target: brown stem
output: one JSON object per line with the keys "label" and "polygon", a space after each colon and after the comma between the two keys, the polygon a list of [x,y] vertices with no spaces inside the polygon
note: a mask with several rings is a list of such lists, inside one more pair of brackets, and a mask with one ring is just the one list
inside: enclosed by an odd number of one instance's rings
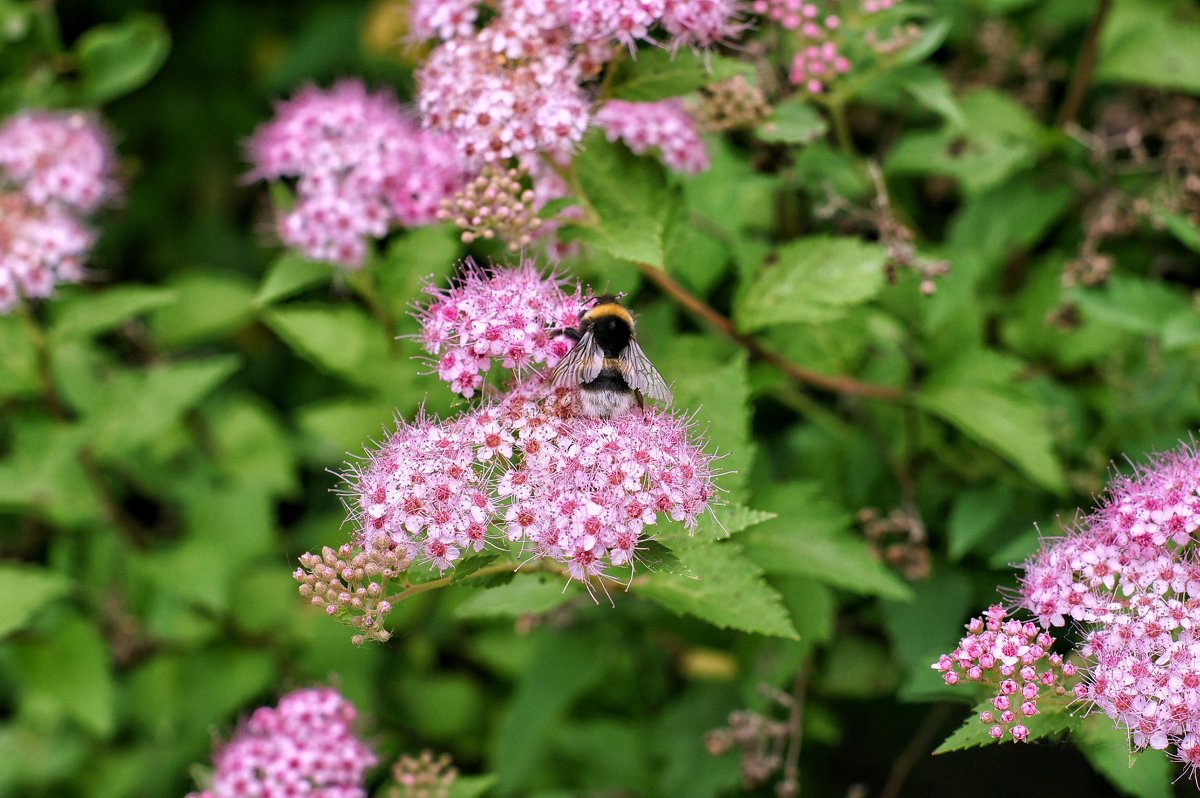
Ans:
{"label": "brown stem", "polygon": [[799,759],[803,735],[803,718],[808,685],[811,674],[811,654],[805,658],[795,677],[789,707],[789,714],[787,722],[788,743],[783,770],[783,779],[778,788],[778,795],[799,796]]}
{"label": "brown stem", "polygon": [[897,798],[909,773],[919,757],[925,754],[932,743],[933,736],[946,720],[953,705],[946,701],[938,704],[929,712],[913,735],[909,743],[894,762],[886,783],[880,794],[880,798]]}
{"label": "brown stem", "polygon": [[662,269],[643,263],[637,263],[639,270],[647,277],[682,306],[715,328],[723,335],[741,346],[757,358],[774,366],[796,381],[831,392],[850,395],[864,396],[898,402],[905,401],[905,393],[893,387],[861,382],[852,378],[830,376],[809,370],[792,362],[778,353],[766,347],[752,337],[737,331],[732,322],[702,300],[689,292]]}
{"label": "brown stem", "polygon": [[1090,22],[1078,60],[1072,73],[1070,81],[1056,120],[1055,126],[1060,129],[1075,122],[1087,89],[1091,81],[1095,65],[1101,31],[1112,4],[1112,0],[1100,0]]}

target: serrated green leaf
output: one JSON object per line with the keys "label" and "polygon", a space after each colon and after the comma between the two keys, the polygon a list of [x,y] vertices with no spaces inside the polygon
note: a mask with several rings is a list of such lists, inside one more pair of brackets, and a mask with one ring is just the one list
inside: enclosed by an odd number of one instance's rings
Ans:
{"label": "serrated green leaf", "polygon": [[173,290],[148,286],[122,285],[100,292],[75,295],[66,301],[54,304],[57,311],[50,332],[53,341],[60,341],[76,337],[90,336],[105,332],[132,318],[171,303],[177,298]]}
{"label": "serrated green leaf", "polygon": [[1116,0],[1102,30],[1095,74],[1097,82],[1127,83],[1192,92],[1200,92],[1200,12],[1190,0]]}
{"label": "serrated green leaf", "polygon": [[886,256],[881,247],[857,239],[817,235],[796,240],[781,248],[775,261],[764,266],[745,291],[737,305],[736,320],[739,328],[745,331],[760,330],[773,325],[797,322],[828,322],[841,317],[853,307],[868,301],[882,289],[885,278],[883,268]]}
{"label": "serrated green leaf", "polygon": [[1148,749],[1136,755],[1131,755],[1126,731],[1115,726],[1114,721],[1098,711],[1087,716],[1072,735],[1072,740],[1095,770],[1123,794],[1137,798],[1169,798],[1173,795],[1172,782],[1174,778],[1173,768],[1164,751]]}
{"label": "serrated green leaf", "polygon": [[0,593],[6,610],[0,617],[0,639],[22,629],[31,621],[43,606],[67,594],[71,588],[71,581],[60,574],[44,569],[8,563],[0,563]]}
{"label": "serrated green leaf", "polygon": [[[1029,731],[1029,741],[1061,734],[1078,728],[1083,719],[1071,716],[1067,701],[1073,697],[1057,698],[1046,695],[1039,700],[1039,714],[1029,718],[1023,718],[1022,723]],[[990,724],[983,723],[978,719],[981,712],[994,710],[990,698],[978,704],[967,718],[962,726],[933,751],[935,755],[989,745],[1014,742],[1008,734],[998,740],[989,735]]]}
{"label": "serrated green leaf", "polygon": [[685,48],[674,51],[663,48],[644,48],[638,50],[636,58],[623,60],[611,85],[611,96],[626,101],[653,102],[687,94],[704,86],[738,75],[752,75],[752,67],[748,64],[710,53],[701,53]]}
{"label": "serrated green leaf", "polygon": [[100,104],[135,90],[148,81],[158,70],[165,61],[170,48],[170,38],[166,27],[156,15],[138,13],[131,15],[120,23],[93,27],[81,36],[75,49],[81,76],[81,94],[85,104]]}
{"label": "serrated green leaf", "polygon": [[653,158],[634,156],[625,146],[607,141],[597,130],[587,137],[572,166],[587,201],[597,217],[593,225],[581,223],[564,228],[573,237],[621,259],[663,267],[665,259],[666,233],[674,198],[668,187],[664,168]]}
{"label": "serrated green leaf", "polygon": [[387,335],[379,323],[358,308],[345,306],[339,307],[301,306],[290,305],[268,311],[264,316],[265,321],[296,353],[322,370],[358,385],[377,388],[379,382],[379,366],[388,360]]}
{"label": "serrated green leaf", "polygon": [[639,549],[637,557],[638,564],[644,567],[651,573],[659,573],[686,578],[695,579],[700,578],[684,565],[673,551],[658,541],[652,539],[645,542]]}
{"label": "serrated green leaf", "polygon": [[297,254],[289,252],[278,257],[269,268],[253,299],[254,306],[261,308],[301,292],[309,288],[329,281],[335,273],[336,268],[326,263],[308,260]]}
{"label": "serrated green leaf", "polygon": [[21,644],[15,650],[22,686],[21,699],[25,712],[37,715],[45,713],[73,719],[94,735],[104,737],[111,735],[115,727],[115,694],[107,647],[99,632],[91,622],[76,616],[70,616],[44,639]]}
{"label": "serrated green leaf", "polygon": [[517,574],[506,584],[493,588],[473,590],[470,598],[455,609],[455,616],[466,619],[493,618],[515,618],[527,615],[540,615],[559,606],[577,595],[578,589],[570,587],[564,579],[540,574]]}
{"label": "serrated green leaf", "polygon": [[697,580],[666,574],[651,574],[637,590],[640,594],[679,614],[690,614],[720,628],[730,628],[753,633],[794,639],[798,636],[782,605],[781,596],[763,579],[762,570],[746,557],[740,545],[730,542],[720,542],[686,547],[677,551],[684,566],[698,576]]}
{"label": "serrated green leaf", "polygon": [[813,483],[794,482],[756,491],[754,502],[772,510],[777,517],[758,526],[743,537],[748,556],[768,573],[787,576],[803,576],[858,593],[904,601],[912,598],[911,590],[902,580],[872,556],[863,541],[849,533],[849,514],[820,496],[820,487]]}
{"label": "serrated green leaf", "polygon": [[755,132],[759,139],[766,142],[794,145],[806,144],[824,135],[828,131],[828,126],[824,118],[811,104],[798,99],[790,99],[782,102],[775,106],[771,116],[758,127]]}

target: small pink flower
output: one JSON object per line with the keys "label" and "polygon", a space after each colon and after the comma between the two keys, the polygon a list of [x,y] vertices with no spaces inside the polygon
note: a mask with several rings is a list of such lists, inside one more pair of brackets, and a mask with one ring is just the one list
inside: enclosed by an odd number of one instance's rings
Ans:
{"label": "small pink flower", "polygon": [[636,153],[640,154],[651,150],[656,152],[669,169],[689,174],[705,171],[709,165],[709,157],[695,122],[685,109],[682,100],[670,99],[657,102],[641,103],[613,100],[606,102],[596,114],[596,124],[605,131],[610,141],[621,140]]}

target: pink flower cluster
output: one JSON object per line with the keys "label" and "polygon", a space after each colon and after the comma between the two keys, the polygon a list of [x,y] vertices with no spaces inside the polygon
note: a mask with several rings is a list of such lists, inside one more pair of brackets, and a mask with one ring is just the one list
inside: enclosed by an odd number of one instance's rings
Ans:
{"label": "pink flower cluster", "polygon": [[95,238],[84,222],[86,216],[117,195],[118,188],[114,175],[116,159],[111,145],[94,118],[81,112],[23,111],[0,125],[0,314],[14,308],[22,297],[43,298],[52,294],[56,283],[82,281],[84,260]]}
{"label": "pink flower cluster", "polygon": [[1019,720],[1037,715],[1039,699],[1046,695],[1065,696],[1075,686],[1067,683],[1077,674],[1076,665],[1051,651],[1055,639],[1032,622],[1005,620],[1006,610],[995,604],[982,617],[972,619],[967,625],[968,634],[950,654],[941,656],[931,667],[940,672],[947,684],[953,685],[965,681],[989,684],[998,690],[991,703],[994,709],[980,713],[979,720],[989,726],[989,735],[996,740],[1002,738],[1006,732],[1016,741],[1026,741],[1030,730]]}
{"label": "pink flower cluster", "polygon": [[564,561],[572,578],[586,580],[610,566],[631,565],[645,528],[662,516],[685,523],[690,530],[714,497],[712,458],[692,443],[688,422],[661,411],[631,412],[608,420],[580,416],[577,393],[565,388],[548,389],[540,376],[534,376],[498,402],[441,423],[425,419],[403,425],[370,458],[366,467],[347,475],[360,546],[380,548],[382,538],[390,548],[445,571],[468,549],[481,550],[492,527],[503,527],[509,540],[525,545],[527,555]]}
{"label": "pink flower cluster", "polygon": [[1100,507],[1058,539],[1046,541],[1041,551],[1025,564],[1019,601],[1046,626],[1062,625],[1069,617],[1084,629],[1083,653],[1092,664],[1078,694],[1129,730],[1134,747],[1175,748],[1174,755],[1193,768],[1200,767],[1200,634],[1200,564],[1195,556],[1195,534],[1200,525],[1200,452],[1186,444],[1175,451],[1156,455],[1148,466],[1139,467],[1133,476],[1115,479]]}
{"label": "pink flower cluster", "polygon": [[839,27],[840,21],[836,15],[827,15],[822,24],[820,10],[816,4],[802,0],[754,0],[751,8],[754,13],[764,16],[788,30],[800,29],[805,38],[816,39],[823,35],[826,30],[833,30]]}
{"label": "pink flower cluster", "polygon": [[[815,19],[815,13],[812,18],[807,18],[799,25],[802,36],[809,41],[795,55],[789,74],[789,80],[811,94],[821,94],[837,76],[849,72],[851,68],[850,62],[840,51],[834,32],[840,28],[840,18],[835,15],[828,15],[822,20]],[[816,8],[810,5],[804,5],[803,12]]]}
{"label": "pink flower cluster", "polygon": [[283,697],[277,707],[260,707],[231,740],[215,753],[211,787],[203,792],[191,794],[190,798],[288,798],[303,795],[320,796],[324,798],[364,798],[367,794],[363,784],[366,771],[377,763],[376,757],[354,733],[352,727],[356,717],[355,708],[333,689],[313,688],[296,691]]}
{"label": "pink flower cluster", "polygon": [[672,36],[671,47],[687,45],[705,46],[739,33],[736,0],[502,0],[496,17],[484,28],[472,32],[476,9],[457,0],[442,6],[424,1],[413,6],[413,30],[419,37],[440,36],[443,40],[418,72],[418,104],[426,126],[453,136],[462,155],[472,164],[489,163],[539,152],[561,157],[569,155],[582,138],[590,122],[591,101],[581,84],[594,76],[611,57],[614,45],[633,47],[660,26]]}
{"label": "pink flower cluster", "polygon": [[259,128],[248,145],[254,179],[295,180],[296,199],[294,207],[280,214],[277,227],[281,240],[310,258],[353,268],[363,263],[369,238],[383,238],[393,225],[416,226],[435,222],[441,201],[451,196],[463,184],[464,170],[450,141],[437,134],[421,130],[387,92],[370,93],[359,80],[343,80],[326,92],[311,86],[277,106],[275,119]]}
{"label": "pink flower cluster", "polygon": [[656,523],[660,515],[683,523],[694,532],[696,520],[714,498],[712,459],[692,443],[686,421],[663,411],[629,412],[611,419],[581,417],[575,404],[577,397],[562,391],[539,402],[537,393],[522,397],[519,390],[509,398],[504,416],[514,429],[519,462],[500,475],[496,494],[509,501],[503,517],[509,541],[530,545],[532,555],[566,561],[570,577],[582,580],[601,574],[606,567],[631,564],[645,527]]}
{"label": "pink flower cluster", "polygon": [[426,125],[451,136],[463,157],[474,163],[488,163],[538,151],[553,153],[569,152],[581,140],[589,121],[589,99],[579,84],[584,78],[567,45],[547,38],[521,58],[502,54],[508,45],[518,46],[520,41],[506,39],[501,28],[489,27],[472,37],[447,41],[434,50],[417,74],[419,107]]}
{"label": "pink flower cluster", "polygon": [[530,260],[517,268],[484,270],[469,262],[455,286],[445,291],[429,286],[425,291],[434,297],[428,305],[418,310],[417,317],[422,327],[421,339],[425,350],[438,358],[437,374],[459,394],[469,399],[483,384],[483,374],[494,360],[500,360],[503,368],[518,372],[537,365],[552,367],[570,350],[573,342],[562,333],[578,325],[584,302],[578,288],[568,295],[556,278],[542,276]]}
{"label": "pink flower cluster", "polygon": [[417,42],[436,38],[443,40],[469,36],[474,32],[478,13],[478,0],[411,0],[409,7],[411,35]]}
{"label": "pink flower cluster", "polygon": [[596,114],[596,124],[603,129],[610,141],[621,140],[635,153],[641,154],[649,150],[657,151],[666,166],[675,171],[692,174],[704,171],[709,167],[709,156],[694,120],[686,110],[681,99],[674,98],[662,101],[642,103],[613,100],[606,102]]}

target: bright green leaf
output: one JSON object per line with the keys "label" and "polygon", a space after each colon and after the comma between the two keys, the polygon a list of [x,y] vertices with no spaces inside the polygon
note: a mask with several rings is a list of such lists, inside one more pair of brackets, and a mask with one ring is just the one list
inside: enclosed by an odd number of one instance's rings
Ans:
{"label": "bright green leaf", "polygon": [[135,14],[116,24],[102,25],[92,28],[81,36],[75,48],[81,76],[81,92],[86,103],[95,104],[106,102],[133,91],[148,81],[158,70],[166,59],[170,46],[170,38],[166,27],[157,16],[148,14]]}
{"label": "bright green leaf", "polygon": [[467,619],[504,617],[515,618],[523,616],[544,614],[574,597],[579,591],[568,588],[561,578],[552,578],[545,575],[517,573],[508,583],[492,588],[483,588],[472,590],[473,595],[455,610],[456,616]]}
{"label": "bright green leaf", "polygon": [[102,292],[82,294],[76,294],[62,303],[55,303],[57,312],[51,330],[52,340],[59,341],[75,337],[90,336],[105,332],[132,318],[172,303],[176,298],[176,293],[172,290],[147,286],[119,285]]}
{"label": "bright green leaf", "polygon": [[257,307],[263,307],[301,292],[309,288],[329,281],[335,275],[335,268],[326,263],[311,261],[297,254],[289,252],[280,256],[273,262],[253,299],[253,304]]}
{"label": "bright green leaf", "polygon": [[1190,0],[1116,0],[1102,31],[1095,78],[1099,82],[1129,83],[1157,88],[1200,92],[1200,10]]}
{"label": "bright green leaf", "polygon": [[731,542],[683,545],[675,549],[683,565],[698,577],[694,579],[666,574],[651,574],[637,592],[679,614],[690,614],[716,626],[760,634],[795,639],[797,634],[782,605],[780,596],[763,578],[760,568],[745,556],[740,546]]}
{"label": "bright green leaf", "polygon": [[653,102],[690,93],[704,86],[738,75],[753,74],[750,65],[710,53],[700,53],[687,48],[680,48],[676,51],[663,48],[642,48],[637,51],[637,56],[622,62],[611,85],[611,96],[626,101]]}
{"label": "bright green leaf", "polygon": [[166,346],[178,346],[201,342],[236,331],[253,318],[253,288],[244,278],[231,274],[223,274],[204,271],[184,275],[171,283],[177,294],[177,300],[151,315],[150,324],[154,338]]}
{"label": "bright green leaf", "polygon": [[22,684],[21,699],[25,711],[36,715],[44,713],[72,718],[94,735],[104,737],[111,735],[115,727],[115,694],[107,646],[101,634],[91,622],[80,617],[70,616],[45,639],[21,644],[16,650]]}
{"label": "bright green leaf", "polygon": [[71,588],[71,581],[61,575],[48,570],[11,563],[0,563],[0,589],[5,611],[0,617],[0,639],[22,629],[31,621],[43,606],[67,594]]}
{"label": "bright green leaf", "polygon": [[37,352],[34,339],[28,326],[18,313],[0,314],[0,399],[36,394],[40,386],[40,379],[38,371]]}
{"label": "bright green leaf", "polygon": [[885,280],[883,267],[886,257],[882,247],[858,239],[816,235],[792,241],[780,249],[776,259],[764,266],[742,296],[737,306],[736,317],[740,329],[753,332],[773,325],[795,322],[826,322],[839,318],[855,306],[871,300],[882,288]]}
{"label": "bright green leaf", "polygon": [[[1079,728],[1083,718],[1072,716],[1069,702],[1073,700],[1073,696],[1058,698],[1044,694],[1039,701],[1039,714],[1021,721],[1029,731],[1029,741],[1060,735],[1064,732]],[[977,705],[967,717],[963,725],[941,744],[933,753],[940,754],[989,745],[1013,742],[1010,735],[997,740],[988,735],[990,725],[979,721],[979,714],[984,711],[994,711],[990,698]]]}
{"label": "bright green leaf", "polygon": [[775,106],[771,116],[756,129],[757,137],[766,142],[797,145],[806,144],[824,135],[829,130],[825,120],[812,104],[796,99],[790,99],[782,102]]}
{"label": "bright green leaf", "polygon": [[388,360],[388,335],[375,320],[359,309],[347,306],[331,307],[289,305],[268,311],[264,317],[268,325],[298,354],[322,370],[345,379],[354,384],[370,387],[378,386],[378,368]]}

